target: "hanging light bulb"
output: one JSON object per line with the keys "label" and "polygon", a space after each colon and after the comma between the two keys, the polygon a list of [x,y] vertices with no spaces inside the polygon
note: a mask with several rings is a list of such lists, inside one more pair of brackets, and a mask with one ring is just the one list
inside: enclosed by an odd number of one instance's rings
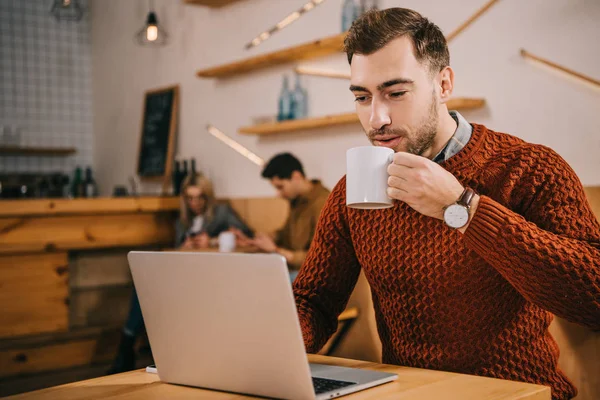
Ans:
{"label": "hanging light bulb", "polygon": [[136,34],[136,38],[139,44],[143,45],[154,46],[160,46],[166,44],[168,35],[166,33],[158,23],[158,19],[156,14],[153,10],[152,5],[147,16],[145,26]]}
{"label": "hanging light bulb", "polygon": [[146,33],[146,39],[151,42],[156,41],[158,38],[158,29],[156,25],[153,25],[151,24],[147,26]]}
{"label": "hanging light bulb", "polygon": [[83,14],[83,10],[78,0],[54,0],[50,13],[58,20],[74,21],[78,21],[82,18]]}

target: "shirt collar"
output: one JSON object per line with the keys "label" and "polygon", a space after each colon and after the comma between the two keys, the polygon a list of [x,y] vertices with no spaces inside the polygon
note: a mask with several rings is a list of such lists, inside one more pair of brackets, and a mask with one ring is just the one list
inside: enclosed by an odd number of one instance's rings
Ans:
{"label": "shirt collar", "polygon": [[448,112],[457,123],[457,128],[453,135],[444,147],[433,159],[434,162],[439,163],[447,160],[464,148],[472,136],[473,128],[463,116],[457,111],[452,110]]}

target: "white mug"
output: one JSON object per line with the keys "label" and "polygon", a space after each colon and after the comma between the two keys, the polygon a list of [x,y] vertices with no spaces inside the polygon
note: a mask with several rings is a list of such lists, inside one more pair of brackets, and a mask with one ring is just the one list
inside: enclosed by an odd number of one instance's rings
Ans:
{"label": "white mug", "polygon": [[346,199],[346,206],[358,209],[382,209],[392,207],[392,199],[387,195],[388,181],[389,176],[387,170],[388,166],[393,160],[394,151],[390,148],[373,146],[364,146],[352,148],[347,151]]}
{"label": "white mug", "polygon": [[234,233],[229,231],[225,231],[220,233],[218,237],[219,252],[231,252],[235,250],[236,246],[236,238]]}

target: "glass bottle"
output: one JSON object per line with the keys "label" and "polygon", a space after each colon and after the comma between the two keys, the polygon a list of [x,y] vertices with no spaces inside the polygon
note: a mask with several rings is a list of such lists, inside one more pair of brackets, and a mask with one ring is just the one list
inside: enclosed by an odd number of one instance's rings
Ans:
{"label": "glass bottle", "polygon": [[289,88],[288,78],[285,74],[283,78],[282,89],[279,98],[279,105],[277,119],[279,121],[290,119],[290,116],[292,116],[291,110],[292,102],[292,94]]}

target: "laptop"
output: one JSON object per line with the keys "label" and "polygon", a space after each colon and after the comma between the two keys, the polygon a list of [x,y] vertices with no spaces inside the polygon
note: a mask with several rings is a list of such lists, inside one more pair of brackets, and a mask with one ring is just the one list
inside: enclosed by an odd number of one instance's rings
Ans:
{"label": "laptop", "polygon": [[242,254],[175,252],[129,252],[128,258],[159,377],[163,382],[266,397],[289,399],[330,399],[396,380],[398,375],[373,371],[308,363],[285,258],[274,254]]}

